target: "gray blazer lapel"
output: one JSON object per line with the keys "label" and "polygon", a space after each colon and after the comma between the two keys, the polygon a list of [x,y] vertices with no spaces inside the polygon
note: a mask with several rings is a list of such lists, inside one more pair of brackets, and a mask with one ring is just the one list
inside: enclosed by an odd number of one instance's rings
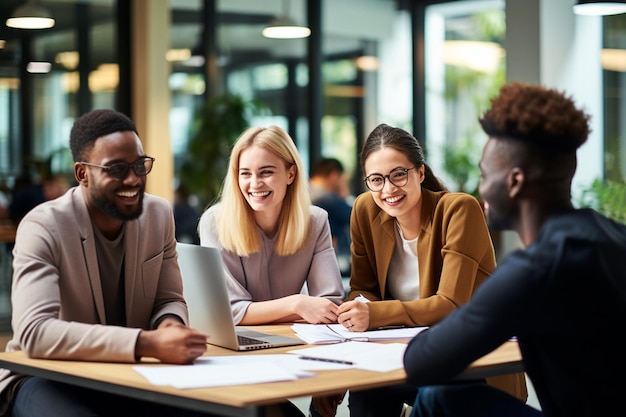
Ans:
{"label": "gray blazer lapel", "polygon": [[142,277],[139,251],[139,247],[141,238],[139,235],[139,220],[126,221],[125,228],[124,244],[125,248],[124,270],[125,292],[125,300],[126,318],[135,316],[134,309],[143,296],[143,292],[142,283],[140,277]]}
{"label": "gray blazer lapel", "polygon": [[96,308],[99,320],[102,324],[106,323],[105,310],[100,276],[93,227],[83,196],[83,189],[79,186],[73,196],[74,211],[76,214],[76,219],[81,236],[84,260],[87,267],[89,283],[91,287],[92,295]]}

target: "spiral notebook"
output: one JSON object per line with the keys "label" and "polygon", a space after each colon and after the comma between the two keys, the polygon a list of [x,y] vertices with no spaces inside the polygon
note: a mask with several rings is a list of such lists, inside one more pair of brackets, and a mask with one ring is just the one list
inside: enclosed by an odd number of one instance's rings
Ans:
{"label": "spiral notebook", "polygon": [[218,249],[186,243],[177,242],[178,261],[181,272],[183,285],[183,294],[188,306],[190,326],[210,335],[207,343],[234,350],[253,350],[305,344],[299,338],[275,335],[235,326],[231,311],[223,263]]}

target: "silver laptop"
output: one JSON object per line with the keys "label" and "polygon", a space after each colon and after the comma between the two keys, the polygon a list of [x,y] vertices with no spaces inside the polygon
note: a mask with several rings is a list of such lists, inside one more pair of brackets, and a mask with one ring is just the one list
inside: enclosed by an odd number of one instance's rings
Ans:
{"label": "silver laptop", "polygon": [[177,242],[178,259],[183,283],[183,294],[188,305],[190,326],[210,335],[208,343],[234,350],[252,350],[306,344],[301,340],[297,338],[269,334],[249,329],[236,327],[233,322],[223,263],[218,249],[200,246],[193,244]]}

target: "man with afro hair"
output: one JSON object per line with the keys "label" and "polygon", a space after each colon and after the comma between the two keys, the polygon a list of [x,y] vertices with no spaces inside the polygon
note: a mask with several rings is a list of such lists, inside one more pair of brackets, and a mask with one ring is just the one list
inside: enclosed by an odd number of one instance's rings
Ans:
{"label": "man with afro hair", "polygon": [[[626,389],[626,337],[626,225],[613,221],[591,209],[575,209],[571,201],[571,183],[577,165],[576,151],[587,139],[589,132],[589,116],[577,107],[571,98],[559,91],[538,86],[515,83],[503,87],[479,121],[488,138],[480,163],[481,179],[479,190],[491,230],[515,230],[525,248],[510,253],[468,302],[437,325],[417,336],[407,347],[404,362],[409,382],[420,387],[413,409],[414,416],[600,416],[623,415],[623,400]],[[541,407],[540,411],[503,392],[479,382],[455,383],[449,381],[471,363],[513,337],[517,336],[526,372],[533,384]]]}

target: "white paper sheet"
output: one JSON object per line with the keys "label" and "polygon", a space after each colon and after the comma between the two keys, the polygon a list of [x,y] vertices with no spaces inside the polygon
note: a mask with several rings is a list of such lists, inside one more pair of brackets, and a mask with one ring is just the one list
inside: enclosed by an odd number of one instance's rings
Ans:
{"label": "white paper sheet", "polygon": [[132,368],[154,385],[167,385],[182,389],[251,384],[291,380],[315,376],[309,371],[320,370],[348,369],[354,366],[333,363],[299,359],[299,357],[291,354],[262,355],[203,356],[197,359],[193,365],[137,365]]}
{"label": "white paper sheet", "polygon": [[270,362],[265,362],[249,363],[234,363],[225,365],[203,364],[172,366],[137,366],[133,368],[154,385],[170,385],[176,388],[183,389],[233,385],[254,384],[268,382],[295,380],[298,376],[282,367]]}
{"label": "white paper sheet", "polygon": [[290,354],[349,361],[353,362],[355,368],[379,372],[385,372],[403,368],[403,356],[407,345],[404,343],[378,343],[350,341],[342,343],[325,345],[288,351]]}
{"label": "white paper sheet", "polygon": [[310,344],[327,344],[344,342],[349,340],[354,341],[370,342],[379,341],[409,341],[417,334],[428,327],[406,327],[389,329],[373,330],[362,332],[354,332],[347,329],[342,324],[315,324],[295,323],[291,327],[299,338]]}

